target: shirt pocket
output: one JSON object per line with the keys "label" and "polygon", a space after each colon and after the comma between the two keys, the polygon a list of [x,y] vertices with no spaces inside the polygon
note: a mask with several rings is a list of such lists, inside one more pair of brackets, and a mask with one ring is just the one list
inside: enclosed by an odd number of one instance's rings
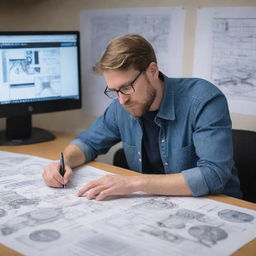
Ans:
{"label": "shirt pocket", "polygon": [[176,149],[172,149],[171,157],[169,166],[172,166],[172,172],[178,173],[184,170],[196,167],[197,165],[198,158],[195,152],[195,148],[194,145],[188,145],[188,146]]}
{"label": "shirt pocket", "polygon": [[137,152],[136,146],[127,144],[126,142],[123,142],[123,147],[125,154],[128,165],[130,169],[138,172],[139,168],[138,164],[138,160],[136,156],[137,156],[138,153]]}

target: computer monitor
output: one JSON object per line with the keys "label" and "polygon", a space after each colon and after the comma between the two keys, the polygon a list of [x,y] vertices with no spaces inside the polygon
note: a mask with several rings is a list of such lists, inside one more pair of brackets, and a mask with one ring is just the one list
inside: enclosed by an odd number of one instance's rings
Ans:
{"label": "computer monitor", "polygon": [[81,108],[81,95],[79,31],[39,31],[37,32],[0,32],[0,118],[6,117],[6,130],[0,133],[0,145],[18,145],[35,143],[54,139],[54,136],[49,132],[39,128],[32,128],[31,122],[32,114],[51,112]]}

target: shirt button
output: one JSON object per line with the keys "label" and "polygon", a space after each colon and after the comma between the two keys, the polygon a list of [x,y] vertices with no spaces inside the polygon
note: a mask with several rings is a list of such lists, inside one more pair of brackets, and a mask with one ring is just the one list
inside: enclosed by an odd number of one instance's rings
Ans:
{"label": "shirt button", "polygon": [[138,151],[138,155],[141,155],[140,151]]}
{"label": "shirt button", "polygon": [[164,143],[165,141],[165,139],[162,139],[161,142]]}
{"label": "shirt button", "polygon": [[140,163],[142,161],[140,157],[139,160]]}
{"label": "shirt button", "polygon": [[163,164],[166,166],[169,164],[166,162]]}

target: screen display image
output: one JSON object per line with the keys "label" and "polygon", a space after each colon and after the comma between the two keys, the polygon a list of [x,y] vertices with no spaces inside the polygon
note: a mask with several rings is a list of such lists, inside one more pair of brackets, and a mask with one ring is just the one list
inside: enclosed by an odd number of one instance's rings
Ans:
{"label": "screen display image", "polygon": [[42,136],[45,135],[38,133],[46,132],[39,129],[31,129],[31,115],[35,113],[42,113],[81,108],[80,62],[79,36],[79,32],[75,31],[60,32],[16,32],[0,33],[0,117],[6,117],[6,130],[0,134],[0,144],[28,144],[51,139]]}

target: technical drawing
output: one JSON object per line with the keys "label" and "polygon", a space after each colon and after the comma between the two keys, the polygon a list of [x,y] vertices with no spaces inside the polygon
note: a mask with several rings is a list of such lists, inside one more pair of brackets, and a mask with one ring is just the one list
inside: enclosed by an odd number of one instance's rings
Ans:
{"label": "technical drawing", "polygon": [[20,199],[16,199],[8,203],[8,205],[12,207],[13,209],[17,209],[21,207],[21,206],[34,205],[38,204],[40,200],[38,199],[32,199],[22,198],[18,198]]}
{"label": "technical drawing", "polygon": [[160,239],[166,240],[166,241],[179,244],[187,240],[186,238],[181,236],[174,233],[172,233],[166,230],[153,229],[151,230],[142,230],[142,232],[144,232],[148,234],[152,235]]}
{"label": "technical drawing", "polygon": [[[256,215],[254,211],[229,205],[203,198],[156,196],[138,192],[125,197],[117,197],[113,200],[98,201],[76,196],[77,191],[87,183],[107,173],[89,166],[82,166],[76,169],[71,181],[65,188],[51,188],[44,184],[41,177],[43,167],[50,162],[49,160],[33,157],[16,160],[20,155],[0,152],[0,181],[0,235],[1,243],[28,256],[36,256],[57,255],[59,250],[62,256],[75,255],[79,256],[88,255],[111,255],[115,256],[122,255],[169,255],[171,247],[173,255],[191,255],[191,250],[197,255],[217,255],[220,251],[225,255],[229,255],[255,237],[255,219]],[[9,170],[16,170],[16,174],[9,173]],[[236,240],[239,234],[239,241]]]}
{"label": "technical drawing", "polygon": [[239,223],[252,222],[254,220],[254,216],[252,216],[252,215],[237,211],[233,210],[225,209],[218,212],[218,216],[222,219],[229,222]]}
{"label": "technical drawing", "polygon": [[217,241],[225,239],[228,237],[228,234],[222,229],[218,227],[214,227],[206,225],[196,225],[198,226],[191,227],[188,231],[188,233],[194,237],[198,238],[200,242],[201,243],[209,247],[210,247],[218,242]]}
{"label": "technical drawing", "polygon": [[39,242],[51,242],[60,238],[61,236],[60,232],[56,231],[58,230],[48,229],[43,229],[41,230],[37,230],[29,234],[29,238],[34,241]]}
{"label": "technical drawing", "polygon": [[256,34],[256,19],[236,18],[213,18],[212,23],[212,37],[213,41],[212,46],[211,79],[226,95],[242,98],[253,101],[256,99],[256,68],[255,64],[256,60],[256,46],[255,42]]}
{"label": "technical drawing", "polygon": [[164,198],[156,198],[150,199],[142,203],[136,204],[133,207],[133,208],[138,209],[145,208],[145,207],[153,210],[172,209],[178,206],[175,204],[167,198],[163,197]]}
{"label": "technical drawing", "polygon": [[2,235],[7,236],[12,234],[20,230],[21,229],[28,227],[32,227],[44,224],[44,223],[48,223],[53,222],[57,220],[61,217],[61,210],[57,208],[39,208],[35,210],[34,211],[19,215],[18,215],[14,221],[12,220],[9,221],[0,225],[0,230],[2,234]]}
{"label": "technical drawing", "polygon": [[174,229],[181,229],[186,227],[186,225],[182,219],[177,216],[173,215],[168,216],[167,218],[163,220],[158,222],[158,226],[161,227],[169,228]]}
{"label": "technical drawing", "polygon": [[185,228],[187,223],[193,222],[195,220],[204,216],[204,214],[194,211],[186,209],[180,209],[174,214],[169,215],[167,218],[166,218],[162,220],[157,223],[159,227],[171,228],[176,229],[180,229]]}

